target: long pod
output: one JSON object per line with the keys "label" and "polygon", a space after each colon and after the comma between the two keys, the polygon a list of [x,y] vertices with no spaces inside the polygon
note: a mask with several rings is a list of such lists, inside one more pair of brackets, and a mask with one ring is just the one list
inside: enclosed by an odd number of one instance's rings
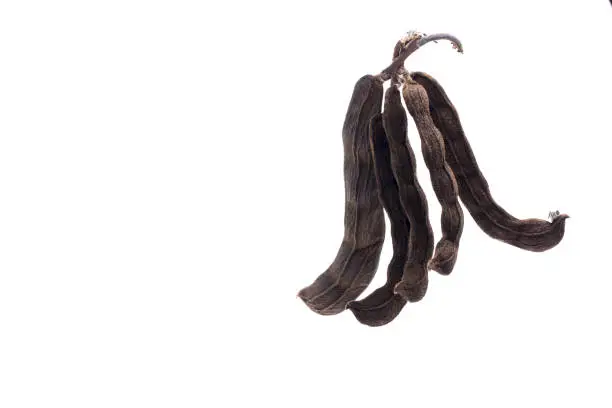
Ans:
{"label": "long pod", "polygon": [[428,282],[427,262],[432,256],[434,239],[432,230],[429,220],[427,199],[418,181],[416,171],[416,162],[414,153],[407,139],[407,116],[404,108],[401,103],[401,92],[393,82],[385,95],[383,118],[383,124],[389,145],[391,166],[397,184],[401,206],[410,223],[410,233],[408,245],[408,258],[404,266],[402,278],[394,287],[394,292],[409,301],[414,302],[421,300],[426,293]]}
{"label": "long pod", "polygon": [[389,146],[383,124],[382,115],[378,114],[371,119],[369,133],[371,152],[378,188],[378,195],[390,221],[393,250],[393,256],[388,266],[386,283],[361,300],[350,302],[347,306],[353,313],[360,323],[370,326],[379,326],[389,323],[397,317],[407,302],[401,296],[394,294],[394,287],[402,279],[404,266],[408,256],[408,248],[410,232],[410,222],[400,202],[398,186],[392,171]]}
{"label": "long pod", "polygon": [[423,156],[430,173],[431,182],[435,193],[442,208],[441,223],[442,237],[436,246],[435,253],[429,264],[429,268],[447,276],[451,273],[456,261],[459,247],[459,243],[463,229],[463,214],[458,197],[458,188],[453,172],[446,162],[444,141],[440,132],[436,127],[430,115],[427,93],[423,87],[406,76],[406,80],[402,92],[407,109],[414,120],[420,136]]}
{"label": "long pod", "polygon": [[377,269],[385,235],[385,226],[383,209],[377,195],[377,188],[373,164],[370,158],[368,132],[370,119],[381,111],[383,92],[383,82],[378,76],[366,75],[357,81],[345,118],[343,129],[345,197],[344,236],[335,259],[326,271],[319,276],[312,284],[299,291],[298,295],[311,310],[323,315],[332,315],[344,311],[347,303],[355,299],[367,288]]}
{"label": "long pod", "polygon": [[[437,34],[426,36],[413,32],[402,39],[404,45],[390,65],[378,75],[365,75],[356,82],[343,127],[345,195],[344,237],[334,261],[312,284],[299,291],[298,295],[311,310],[323,315],[330,315],[342,312],[348,303],[356,299],[367,287],[373,278],[377,268],[384,238],[385,228],[383,210],[377,195],[377,187],[369,151],[368,129],[370,119],[381,111],[383,91],[383,82],[389,79],[403,64],[406,58],[427,42],[445,38],[453,40],[452,36],[445,34]],[[461,50],[460,43],[454,42],[457,48]]]}
{"label": "long pod", "polygon": [[491,194],[488,183],[481,171],[463,129],[457,112],[441,85],[428,74],[421,72],[415,72],[410,74],[414,81],[418,82],[426,90],[429,100],[429,110],[434,123],[443,136],[446,147],[446,159],[455,174],[459,190],[460,198],[480,228],[491,237],[522,249],[537,252],[542,252],[554,247],[562,240],[565,230],[565,220],[570,217],[566,214],[555,214],[550,222],[539,219],[519,219],[513,216],[496,203]]}

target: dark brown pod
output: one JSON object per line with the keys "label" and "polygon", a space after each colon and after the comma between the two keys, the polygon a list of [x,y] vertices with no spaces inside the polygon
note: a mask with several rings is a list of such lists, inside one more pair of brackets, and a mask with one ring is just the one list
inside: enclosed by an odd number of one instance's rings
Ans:
{"label": "dark brown pod", "polygon": [[339,313],[345,310],[347,303],[357,298],[369,285],[377,269],[385,234],[385,226],[383,209],[378,197],[374,168],[370,155],[368,131],[370,119],[381,111],[383,92],[383,81],[379,76],[365,75],[357,81],[345,118],[343,129],[345,198],[344,236],[336,257],[327,270],[323,273],[310,285],[299,291],[298,295],[311,310],[323,315],[330,315]]}
{"label": "dark brown pod", "polygon": [[421,300],[426,293],[428,282],[427,264],[432,255],[434,238],[429,220],[427,199],[418,181],[416,170],[416,163],[414,153],[407,139],[407,116],[401,101],[401,94],[397,84],[393,83],[385,95],[383,118],[383,124],[389,145],[391,166],[398,188],[400,203],[410,223],[408,258],[405,264],[402,279],[395,285],[394,292],[409,301],[414,302]]}
{"label": "dark brown pod", "polygon": [[432,185],[442,209],[441,224],[443,236],[438,243],[433,257],[429,263],[429,268],[447,276],[451,273],[456,261],[459,247],[459,243],[463,229],[463,214],[458,197],[458,187],[453,173],[445,159],[445,146],[442,136],[432,120],[429,109],[429,103],[426,91],[420,84],[411,80],[407,74],[402,92],[407,109],[414,120],[420,136],[423,155],[430,174]]}
{"label": "dark brown pod", "polygon": [[537,252],[545,251],[554,247],[562,240],[565,230],[565,220],[570,217],[566,214],[555,214],[550,222],[539,219],[530,219],[522,220],[513,216],[496,203],[491,194],[488,183],[478,165],[473,152],[464,132],[457,112],[443,88],[434,78],[423,72],[414,72],[409,75],[426,90],[429,101],[429,110],[435,125],[440,131],[446,147],[446,161],[453,171],[458,185],[460,198],[479,227],[487,234],[493,238],[522,249]]}
{"label": "dark brown pod", "polygon": [[394,286],[401,281],[405,264],[408,256],[408,249],[410,230],[410,223],[400,203],[398,187],[391,166],[390,152],[381,113],[371,119],[369,133],[371,152],[378,188],[378,196],[390,221],[393,250],[393,256],[388,266],[386,283],[363,299],[351,302],[347,305],[360,323],[370,326],[380,326],[388,323],[395,319],[407,302],[401,296],[394,294]]}
{"label": "dark brown pod", "polygon": [[[369,152],[369,139],[368,134],[370,119],[381,111],[383,89],[382,82],[391,78],[403,65],[406,58],[426,43],[440,39],[449,39],[460,52],[462,44],[450,34],[436,34],[428,36],[413,32],[401,39],[402,46],[393,62],[378,75],[365,75],[356,83],[343,126],[345,197],[344,237],[334,261],[312,284],[299,291],[298,295],[311,310],[323,315],[332,315],[343,311],[348,303],[356,299],[366,288],[371,281],[376,271],[383,242],[385,229],[383,210],[378,197],[374,168]],[[423,297],[427,282],[427,274],[406,273],[405,268],[401,284],[409,285],[402,288],[403,295],[413,302]],[[395,167],[402,167],[397,162]]]}
{"label": "dark brown pod", "polygon": [[[455,39],[447,34],[436,34],[424,37],[416,32],[408,35],[402,40],[405,45],[391,64],[377,75],[365,75],[356,82],[345,118],[342,133],[344,148],[344,174],[345,190],[344,237],[334,261],[312,284],[299,291],[298,295],[311,310],[323,315],[330,315],[342,312],[348,303],[356,299],[367,287],[372,280],[377,268],[385,233],[385,226],[382,206],[378,198],[376,179],[369,151],[369,139],[368,134],[370,119],[381,111],[383,91],[383,82],[389,79],[412,53],[428,42],[440,39]],[[461,48],[457,39],[456,46]]]}

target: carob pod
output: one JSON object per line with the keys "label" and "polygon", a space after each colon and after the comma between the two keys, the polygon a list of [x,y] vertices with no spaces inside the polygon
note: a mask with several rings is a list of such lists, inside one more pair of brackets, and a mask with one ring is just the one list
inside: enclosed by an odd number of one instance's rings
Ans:
{"label": "carob pod", "polygon": [[451,273],[456,261],[459,247],[459,243],[463,229],[463,214],[458,197],[458,187],[453,173],[446,161],[444,139],[435,125],[429,110],[429,103],[426,91],[420,84],[414,81],[406,73],[402,93],[407,109],[414,120],[420,136],[422,151],[426,165],[429,170],[432,184],[435,193],[442,208],[441,223],[442,237],[436,246],[433,258],[429,262],[429,268],[447,276]]}
{"label": "carob pod", "polygon": [[392,170],[398,185],[399,195],[401,206],[409,220],[411,228],[408,246],[408,258],[404,266],[403,275],[400,281],[395,284],[394,292],[409,301],[414,302],[421,300],[426,292],[428,284],[427,264],[433,253],[434,235],[429,221],[428,204],[425,194],[418,181],[416,169],[416,161],[414,153],[407,138],[407,116],[401,101],[401,93],[396,83],[392,83],[385,95],[383,118],[383,123],[390,149],[390,158]]}
{"label": "carob pod", "polygon": [[429,110],[434,123],[443,136],[446,147],[446,158],[447,162],[454,172],[459,189],[460,198],[480,228],[491,237],[522,249],[537,252],[545,251],[554,247],[562,240],[565,230],[565,220],[570,216],[558,213],[552,214],[552,222],[540,219],[529,219],[521,220],[511,215],[495,202],[491,194],[488,183],[481,171],[463,129],[457,112],[443,88],[434,78],[423,72],[412,72],[410,76],[426,90],[429,100]]}
{"label": "carob pod", "polygon": [[358,80],[355,86],[343,127],[345,196],[344,237],[335,259],[328,269],[310,285],[302,289],[297,295],[316,313],[327,315],[336,314],[344,310],[348,302],[358,297],[371,281],[377,268],[385,234],[385,226],[383,210],[377,195],[377,189],[373,166],[369,151],[368,128],[370,118],[380,112],[382,103],[383,89],[383,82],[378,76],[366,75]]}
{"label": "carob pod", "polygon": [[[388,269],[386,283],[363,299],[349,303],[348,307],[361,323],[371,326],[379,326],[389,323],[398,315],[409,300],[417,301],[423,298],[427,288],[427,263],[433,252],[433,232],[429,222],[426,198],[416,178],[416,163],[413,151],[407,139],[407,116],[401,104],[401,97],[395,80],[385,96],[385,111],[383,115],[372,118],[370,135],[380,196],[391,223],[391,231],[394,253]],[[417,49],[428,42],[440,39],[447,39],[453,42],[454,47],[461,52],[463,47],[457,38],[447,34],[437,34],[424,37],[414,32],[408,34],[397,43],[393,54],[396,59],[404,49]],[[395,177],[391,163],[391,142],[395,147],[395,171],[399,172],[399,180]],[[404,182],[403,192],[406,209],[401,203],[399,182]],[[398,66],[393,74],[396,79],[398,73],[403,71],[403,66]],[[412,222],[419,222],[418,227],[411,225],[408,213],[412,218]],[[386,115],[386,123],[380,120]],[[408,259],[410,253],[414,258]]]}
{"label": "carob pod", "polygon": [[380,326],[391,322],[401,311],[408,301],[399,296],[394,294],[394,287],[401,279],[409,251],[410,222],[400,202],[398,186],[392,170],[389,145],[383,124],[382,114],[377,114],[371,119],[369,133],[372,161],[373,161],[378,188],[378,196],[388,216],[390,223],[393,251],[393,256],[388,266],[386,283],[363,299],[351,302],[347,305],[360,323],[370,326]]}
{"label": "carob pod", "polygon": [[343,311],[348,303],[356,299],[367,287],[373,278],[377,268],[385,234],[384,216],[382,206],[378,198],[376,181],[372,161],[370,157],[368,132],[370,119],[381,111],[383,92],[383,82],[388,80],[409,55],[419,47],[412,46],[404,48],[390,65],[378,75],[365,75],[357,81],[345,118],[343,129],[345,194],[344,238],[334,261],[312,284],[299,291],[298,295],[312,311],[324,315],[333,315]]}

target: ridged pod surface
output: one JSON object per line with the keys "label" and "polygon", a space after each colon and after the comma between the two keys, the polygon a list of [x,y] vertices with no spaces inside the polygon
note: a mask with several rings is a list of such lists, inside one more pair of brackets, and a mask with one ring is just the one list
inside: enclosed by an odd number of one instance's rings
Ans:
{"label": "ridged pod surface", "polygon": [[382,115],[378,114],[371,119],[369,136],[371,149],[371,154],[374,165],[378,188],[378,195],[390,221],[393,255],[387,270],[387,279],[386,283],[361,300],[350,302],[347,306],[352,312],[360,323],[370,326],[379,326],[387,324],[396,318],[407,303],[401,296],[394,294],[394,287],[402,279],[404,266],[408,256],[408,243],[410,232],[410,225],[409,220],[400,203],[398,187],[391,166],[389,145],[383,124]]}
{"label": "ridged pod surface", "polygon": [[422,86],[427,93],[429,101],[429,111],[434,122],[443,137],[446,148],[446,159],[455,174],[461,200],[479,227],[487,234],[493,238],[522,249],[537,252],[545,251],[554,247],[562,240],[565,230],[565,220],[570,217],[566,214],[556,214],[550,222],[540,219],[519,219],[511,215],[494,200],[491,194],[488,183],[481,171],[463,129],[457,112],[443,88],[434,78],[423,72],[414,72],[410,74],[413,80]]}
{"label": "ridged pod surface", "polygon": [[385,94],[383,117],[383,124],[389,145],[391,166],[397,184],[401,206],[409,220],[410,226],[410,233],[408,245],[408,258],[405,264],[402,279],[395,285],[394,292],[409,301],[414,302],[421,300],[425,295],[428,284],[428,277],[427,264],[432,255],[434,238],[429,219],[427,199],[417,179],[415,155],[407,139],[407,116],[404,108],[401,103],[401,94],[398,86],[392,85]]}
{"label": "ridged pod surface", "polygon": [[442,208],[441,223],[442,237],[436,246],[434,255],[429,264],[429,268],[447,276],[451,273],[456,261],[459,247],[459,243],[463,229],[463,211],[458,200],[458,187],[452,170],[446,162],[444,140],[440,132],[435,125],[430,113],[428,96],[424,88],[419,83],[412,81],[408,75],[402,92],[407,109],[414,120],[420,136],[422,151],[426,165],[429,170],[433,189]]}
{"label": "ridged pod surface", "polygon": [[385,235],[385,225],[383,209],[378,197],[374,166],[370,156],[369,135],[369,120],[382,110],[383,82],[379,76],[365,75],[356,82],[346,115],[343,127],[345,198],[344,225],[344,236],[336,257],[330,266],[310,285],[300,290],[298,295],[310,309],[322,315],[331,315],[339,313],[346,309],[346,305],[357,298],[367,287],[373,278],[378,266]]}

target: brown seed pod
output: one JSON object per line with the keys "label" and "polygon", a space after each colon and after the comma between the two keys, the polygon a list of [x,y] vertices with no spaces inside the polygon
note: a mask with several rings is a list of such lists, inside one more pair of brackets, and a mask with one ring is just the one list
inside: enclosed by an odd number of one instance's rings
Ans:
{"label": "brown seed pod", "polygon": [[491,194],[488,183],[478,165],[473,152],[464,132],[457,112],[443,88],[434,78],[424,72],[412,72],[410,77],[423,87],[427,93],[429,101],[429,110],[436,127],[440,130],[446,147],[446,158],[447,162],[454,172],[458,186],[460,198],[480,228],[491,237],[522,249],[537,252],[542,252],[554,247],[562,240],[565,230],[565,220],[570,216],[557,213],[553,214],[551,222],[539,219],[529,219],[521,220],[513,216],[496,203]]}
{"label": "brown seed pod", "polygon": [[345,197],[344,237],[334,261],[312,284],[299,291],[298,295],[311,310],[323,315],[337,314],[344,310],[349,302],[355,300],[367,287],[373,278],[377,268],[384,238],[385,228],[383,210],[377,195],[377,187],[372,163],[369,152],[369,141],[368,132],[370,119],[381,111],[383,88],[383,81],[388,80],[403,64],[406,58],[423,45],[432,40],[450,37],[444,33],[425,37],[419,34],[413,33],[405,37],[405,44],[391,64],[378,75],[365,75],[356,83],[343,126]]}
{"label": "brown seed pod", "polygon": [[426,293],[428,282],[427,263],[432,254],[434,238],[429,220],[427,199],[418,181],[416,170],[416,162],[414,153],[407,139],[407,116],[404,108],[401,103],[401,94],[397,84],[393,83],[385,95],[383,118],[383,124],[389,145],[391,166],[398,188],[401,206],[410,222],[410,231],[408,255],[401,281],[396,284],[394,292],[409,301],[414,302],[421,300]]}
{"label": "brown seed pod", "polygon": [[[379,116],[373,118],[370,125],[370,139],[381,201],[390,219],[394,254],[387,271],[387,282],[364,299],[349,303],[348,307],[360,322],[372,326],[379,326],[389,323],[398,315],[408,300],[415,301],[422,299],[426,292],[428,281],[426,264],[433,252],[433,234],[428,219],[426,198],[416,178],[416,165],[413,152],[406,138],[407,130],[407,117],[401,103],[401,97],[395,80],[385,98],[386,125],[391,133],[391,142],[385,132],[385,125]],[[409,55],[428,42],[440,39],[450,40],[458,51],[462,53],[462,45],[456,37],[448,34],[436,34],[429,37],[412,31],[399,41],[394,50],[394,61],[398,61],[399,55]],[[390,143],[396,147],[394,157],[405,158],[406,162],[395,160],[395,170],[401,173],[400,180],[409,184],[403,185],[404,199],[413,201],[405,210],[401,203],[400,190],[391,165],[391,155]],[[395,63],[383,72],[386,78],[397,77],[396,73],[404,71],[403,64]],[[411,233],[408,213],[416,221],[421,223]],[[408,262],[409,253],[415,256]]]}
{"label": "brown seed pod", "polygon": [[336,314],[345,310],[347,303],[357,298],[367,288],[377,268],[385,234],[384,212],[377,195],[377,188],[373,165],[370,158],[368,133],[370,118],[380,112],[382,103],[383,89],[383,82],[378,76],[366,75],[357,81],[346,115],[343,129],[345,198],[344,237],[333,264],[310,285],[299,291],[298,295],[310,309],[320,314],[327,315]]}
{"label": "brown seed pod", "polygon": [[392,171],[389,145],[383,124],[382,114],[378,114],[371,119],[369,133],[371,152],[378,188],[378,195],[390,221],[393,250],[393,256],[388,266],[386,283],[363,299],[351,302],[347,305],[360,323],[370,326],[380,326],[388,323],[395,319],[407,302],[401,296],[394,294],[394,287],[401,280],[408,255],[408,250],[410,231],[410,222],[400,202],[398,186]]}
{"label": "brown seed pod", "polygon": [[457,184],[451,168],[446,164],[444,141],[439,131],[432,120],[429,110],[429,103],[426,91],[421,85],[413,81],[406,75],[402,92],[407,109],[414,120],[420,136],[423,156],[430,173],[430,176],[434,191],[442,207],[441,226],[443,235],[436,247],[433,257],[429,263],[429,268],[447,276],[451,273],[455,264],[459,247],[459,243],[463,229],[463,212],[459,203]]}

